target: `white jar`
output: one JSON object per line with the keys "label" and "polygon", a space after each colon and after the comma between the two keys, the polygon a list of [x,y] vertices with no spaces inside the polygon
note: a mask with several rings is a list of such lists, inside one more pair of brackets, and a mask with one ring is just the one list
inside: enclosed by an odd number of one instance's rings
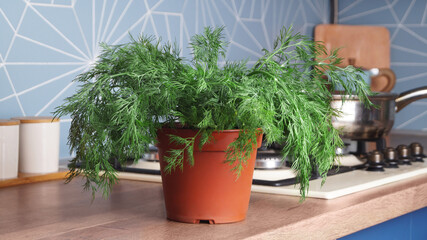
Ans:
{"label": "white jar", "polygon": [[13,178],[17,178],[18,174],[19,135],[19,120],[10,120],[0,119],[0,180],[10,179]]}
{"label": "white jar", "polygon": [[26,173],[50,173],[58,171],[59,159],[59,138],[60,134],[59,119],[54,119],[51,117],[19,117],[14,119],[20,120],[19,157],[19,172]]}

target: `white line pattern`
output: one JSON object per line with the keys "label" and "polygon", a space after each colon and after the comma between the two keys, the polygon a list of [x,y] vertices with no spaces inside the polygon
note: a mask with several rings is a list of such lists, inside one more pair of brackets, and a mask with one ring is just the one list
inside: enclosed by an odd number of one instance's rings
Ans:
{"label": "white line pattern", "polygon": [[[381,25],[386,27],[393,31],[391,35],[391,67],[395,70],[397,77],[397,83],[395,87],[395,92],[402,92],[415,87],[427,86],[427,50],[426,52],[427,38],[426,34],[427,28],[426,24],[427,12],[427,0],[397,0],[390,2],[389,0],[363,1],[358,0],[339,10],[339,20],[340,24],[358,24]],[[395,128],[427,131],[427,103],[424,99],[410,105],[403,110],[406,114],[397,114]],[[393,18],[393,22],[383,22],[390,12]],[[400,19],[396,12],[404,13]],[[425,8],[421,11],[417,11],[421,5]],[[419,22],[413,23],[416,18]],[[403,5],[397,3],[408,3]],[[380,6],[382,2],[384,6]]]}
{"label": "white line pattern", "polygon": [[[7,40],[4,52],[0,52],[0,70],[5,72],[6,80],[0,82],[8,84],[0,94],[0,118],[15,117],[2,110],[2,106],[11,100],[16,101],[20,114],[26,116],[29,112],[38,115],[50,115],[53,109],[72,93],[73,85],[72,78],[84,71],[96,60],[99,53],[99,42],[105,42],[109,44],[120,44],[127,41],[129,33],[137,37],[141,32],[172,41],[177,40],[182,52],[183,57],[188,57],[189,51],[187,47],[191,36],[199,32],[206,26],[225,26],[226,39],[231,42],[228,47],[229,52],[237,51],[238,55],[228,57],[241,59],[261,56],[262,47],[271,48],[272,41],[282,26],[293,25],[296,31],[300,31],[304,34],[310,34],[308,28],[320,23],[325,23],[329,13],[326,8],[328,0],[301,0],[187,0],[183,1],[169,0],[154,1],[144,0],[72,0],[67,3],[57,3],[53,0],[32,2],[28,0],[0,0],[0,19],[5,19],[0,26],[0,30],[5,29],[11,33],[11,38]],[[32,17],[53,32],[49,33],[38,32],[35,25],[32,31],[22,32],[21,26],[32,24]],[[29,72],[36,66],[51,66],[60,69],[55,75]],[[61,155],[67,155],[66,137],[64,134],[61,138]],[[13,11],[6,11],[7,4],[24,3],[20,9]],[[28,77],[15,78],[9,68],[13,68]],[[69,15],[51,18],[59,8],[61,12],[69,11]],[[27,96],[34,97],[34,106],[20,104],[26,97],[25,104],[29,101]],[[49,34],[57,34],[54,46],[49,40]],[[141,7],[146,9],[135,16],[135,7]],[[61,123],[69,125],[70,119],[62,119]],[[64,22],[75,30],[64,29]],[[63,86],[52,91],[52,86]],[[245,36],[237,36],[238,31]],[[16,86],[24,90],[16,91]],[[254,64],[251,59],[248,64]],[[225,63],[222,58],[220,64]],[[60,23],[55,21],[65,21]]]}

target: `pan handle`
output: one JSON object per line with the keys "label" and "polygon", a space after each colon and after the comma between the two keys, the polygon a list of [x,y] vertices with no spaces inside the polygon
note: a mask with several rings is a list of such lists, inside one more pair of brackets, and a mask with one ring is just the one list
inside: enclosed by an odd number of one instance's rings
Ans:
{"label": "pan handle", "polygon": [[418,88],[407,91],[402,93],[397,97],[395,101],[396,103],[396,109],[395,107],[396,112],[398,112],[409,104],[415,101],[423,98],[427,98],[427,86],[423,86]]}

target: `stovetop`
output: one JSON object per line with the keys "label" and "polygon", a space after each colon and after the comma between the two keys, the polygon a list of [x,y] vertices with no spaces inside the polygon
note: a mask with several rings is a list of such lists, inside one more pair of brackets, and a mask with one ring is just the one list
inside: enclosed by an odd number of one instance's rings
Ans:
{"label": "stovetop", "polygon": [[[307,197],[321,198],[328,199],[332,199],[353,193],[365,190],[409,178],[424,174],[427,174],[427,162],[416,162],[410,165],[399,166],[399,168],[390,168],[383,172],[369,171],[362,169],[350,171],[344,173],[328,176],[324,186],[321,185],[322,179],[317,179],[311,180]],[[275,194],[299,196],[299,185],[292,185],[276,187],[257,185],[252,185],[252,192],[258,192]],[[276,175],[280,175],[278,172]]]}
{"label": "stovetop", "polygon": [[[331,199],[394,182],[424,174],[427,174],[427,161],[422,162],[414,162],[410,165],[401,165],[397,168],[387,168],[384,172],[368,171],[364,169],[355,169],[338,174],[328,176],[325,184],[321,186],[322,179],[314,179],[310,181],[309,191],[307,197]],[[254,181],[258,180],[263,181],[289,181],[285,186],[269,186],[253,184],[252,191],[256,192],[274,194],[299,196],[299,186],[295,184],[294,180],[288,180],[294,178],[295,174],[292,169],[285,167],[281,169],[267,170],[254,169]],[[141,160],[136,163],[127,166],[128,168],[144,170],[139,173],[134,171],[130,172],[119,172],[119,178],[124,179],[139,180],[153,182],[161,182],[160,169],[159,163],[154,161],[149,161]],[[342,166],[339,168],[349,168],[365,163],[354,156],[345,156],[340,159]]]}
{"label": "stovetop", "polygon": [[[314,172],[311,179],[307,197],[331,199],[398,181],[427,173],[427,159],[422,160],[424,156],[422,146],[418,146],[418,148],[411,144],[410,147],[401,145],[396,148],[387,148],[382,151],[373,151],[368,154],[364,154],[363,158],[357,157],[353,154],[345,153],[341,155],[337,155],[336,162],[336,166],[328,172],[328,178],[322,187],[322,179]],[[253,178],[252,192],[299,196],[299,186],[296,182],[296,174],[290,167],[285,165],[275,169],[255,169]],[[161,182],[160,169],[159,162],[155,160],[157,153],[145,155],[145,159],[141,160],[135,163],[130,164],[123,168],[119,168],[119,178],[126,179],[139,180],[155,182]],[[417,157],[411,157],[411,150],[418,153]],[[261,150],[257,156],[271,156],[264,154]]]}

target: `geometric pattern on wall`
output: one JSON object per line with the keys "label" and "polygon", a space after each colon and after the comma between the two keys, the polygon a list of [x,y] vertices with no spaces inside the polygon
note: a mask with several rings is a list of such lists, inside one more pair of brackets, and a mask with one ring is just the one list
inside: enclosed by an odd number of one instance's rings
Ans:
{"label": "geometric pattern on wall", "polygon": [[[339,0],[339,24],[369,25],[378,25],[387,27],[390,32],[391,44],[391,68],[396,74],[397,78],[397,82],[393,91],[399,93],[415,88],[423,86],[427,86],[427,0],[377,0],[373,1],[361,0],[354,1],[350,0]],[[398,129],[419,130],[427,131],[427,100],[420,100],[411,104],[395,115],[396,117],[394,128]]]}
{"label": "geometric pattern on wall", "polygon": [[[177,42],[181,49],[182,57],[188,57],[190,53],[187,46],[191,36],[202,31],[205,26],[225,26],[226,39],[230,42],[227,56],[229,60],[247,58],[251,64],[260,55],[263,47],[269,48],[281,27],[293,25],[295,31],[311,35],[315,25],[329,22],[329,0],[301,0],[238,0],[234,1],[224,0],[63,0],[0,0],[0,118],[7,118],[17,116],[29,116],[50,115],[55,108],[62,103],[64,98],[73,94],[77,87],[72,81],[77,75],[85,71],[95,62],[100,51],[99,43],[118,44],[129,41],[129,34],[136,37],[142,33],[159,37],[166,41]],[[61,122],[61,157],[68,156],[67,137],[70,119],[64,118]]]}

